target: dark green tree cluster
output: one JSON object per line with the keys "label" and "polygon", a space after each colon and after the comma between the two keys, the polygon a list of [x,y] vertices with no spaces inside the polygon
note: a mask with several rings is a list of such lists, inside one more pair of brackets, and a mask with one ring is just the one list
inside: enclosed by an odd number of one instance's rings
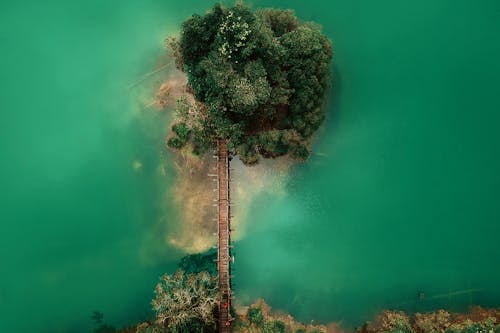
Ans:
{"label": "dark green tree cluster", "polygon": [[174,136],[172,136],[168,139],[167,144],[170,147],[176,149],[182,148],[186,144],[190,137],[191,133],[191,131],[189,127],[184,123],[177,123],[172,126],[172,131],[174,134]]}
{"label": "dark green tree cluster", "polygon": [[175,135],[167,142],[171,148],[181,148],[191,139],[195,153],[201,154],[213,147],[216,139],[228,139],[229,147],[247,164],[257,163],[260,156],[267,158],[288,154],[303,161],[310,155],[307,145],[313,133],[319,128],[325,117],[322,107],[329,85],[333,50],[330,40],[322,34],[319,26],[311,23],[301,23],[290,10],[269,9],[254,11],[241,3],[229,8],[217,4],[203,16],[195,14],[183,23],[179,39],[169,39],[177,65],[187,74],[189,86],[201,107],[185,100],[178,105],[180,117],[185,127],[173,129]]}

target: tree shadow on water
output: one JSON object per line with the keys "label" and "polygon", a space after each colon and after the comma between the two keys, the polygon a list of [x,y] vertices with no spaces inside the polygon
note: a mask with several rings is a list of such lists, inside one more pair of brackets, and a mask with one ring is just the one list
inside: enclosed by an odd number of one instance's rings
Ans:
{"label": "tree shadow on water", "polygon": [[117,329],[111,325],[108,324],[104,322],[104,315],[102,312],[98,311],[93,311],[92,315],[90,316],[91,318],[94,322],[96,326],[93,330],[92,332],[95,333],[112,333],[117,331]]}

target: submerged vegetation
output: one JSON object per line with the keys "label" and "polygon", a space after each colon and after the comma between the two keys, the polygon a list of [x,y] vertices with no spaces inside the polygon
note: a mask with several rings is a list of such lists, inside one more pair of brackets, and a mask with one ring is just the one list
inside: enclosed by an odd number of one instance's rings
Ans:
{"label": "submerged vegetation", "polygon": [[191,142],[194,154],[202,154],[214,146],[216,139],[227,139],[230,149],[246,164],[256,164],[260,157],[269,158],[288,154],[296,159],[305,160],[309,155],[308,144],[312,135],[323,122],[325,115],[322,107],[330,82],[330,67],[333,53],[331,41],[322,34],[319,26],[313,23],[301,23],[291,10],[268,9],[255,11],[240,3],[230,8],[217,4],[209,12],[202,16],[195,14],[182,24],[180,38],[168,38],[167,43],[172,50],[178,68],[187,74],[189,88],[195,98],[182,97],[178,100],[177,111],[179,122],[172,127],[172,135],[167,142],[169,147],[178,149]]}

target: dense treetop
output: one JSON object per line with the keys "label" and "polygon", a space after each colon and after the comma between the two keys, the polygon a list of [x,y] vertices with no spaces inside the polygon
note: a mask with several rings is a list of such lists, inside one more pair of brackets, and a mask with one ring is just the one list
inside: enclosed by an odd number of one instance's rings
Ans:
{"label": "dense treetop", "polygon": [[[216,317],[217,307],[219,300],[216,275],[212,275],[207,272],[201,272],[194,274],[185,274],[184,270],[179,270],[171,275],[165,274],[155,288],[155,299],[152,301],[153,309],[156,313],[156,322],[162,326],[170,332],[203,332],[204,327],[211,328],[214,332],[216,325]],[[167,330],[161,330],[160,332],[167,332]]]}
{"label": "dense treetop", "polygon": [[182,24],[180,37],[169,39],[168,44],[173,50],[177,66],[187,74],[189,86],[197,101],[184,97],[178,101],[177,111],[181,122],[176,124],[173,129],[174,135],[167,141],[171,148],[180,148],[191,141],[194,152],[200,154],[212,147],[218,138],[227,139],[230,147],[245,164],[258,163],[259,156],[274,157],[288,154],[299,159],[306,159],[309,155],[307,144],[312,134],[318,129],[325,117],[322,104],[330,82],[330,66],[332,58],[332,43],[320,32],[320,27],[312,23],[301,23],[290,10],[267,9],[254,12],[242,3],[228,9],[218,4],[203,16],[195,14]]}

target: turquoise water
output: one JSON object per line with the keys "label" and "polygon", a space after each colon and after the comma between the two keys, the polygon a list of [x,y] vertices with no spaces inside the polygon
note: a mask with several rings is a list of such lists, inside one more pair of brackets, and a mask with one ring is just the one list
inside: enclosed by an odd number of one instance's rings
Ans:
{"label": "turquoise water", "polygon": [[[500,101],[497,96],[500,85],[500,4],[496,1],[359,1],[253,1],[254,6],[294,7],[301,18],[320,22],[335,44],[334,85],[326,123],[314,145],[315,154],[308,163],[294,168],[284,196],[263,195],[252,202],[246,237],[236,245],[235,288],[239,301],[246,302],[262,296],[275,308],[289,311],[302,320],[341,321],[349,328],[382,308],[393,307],[414,311],[441,307],[462,310],[469,304],[500,305],[499,231],[500,165]],[[126,88],[162,63],[162,39],[191,14],[208,8],[207,1],[52,1],[3,1],[0,5],[0,134],[1,170],[0,250],[2,261],[0,280],[0,324],[9,332],[88,332],[91,328],[89,316],[93,310],[104,311],[106,321],[122,326],[148,316],[154,283],[162,272],[171,271],[181,254],[167,245],[164,235],[178,221],[168,193],[176,177],[168,155],[162,149],[168,114],[143,109],[162,74],[131,89]],[[424,301],[416,302],[419,291],[427,295]]]}
{"label": "turquoise water", "polygon": [[[252,229],[246,239],[237,246],[236,285],[241,297],[263,296],[275,307],[289,310],[303,320],[340,320],[348,326],[358,324],[382,308],[398,308],[415,311],[421,311],[444,307],[454,310],[465,310],[468,304],[500,305],[499,231],[500,167],[500,102],[498,98],[500,83],[500,4],[495,1],[351,1],[309,2],[283,1],[281,5],[295,7],[304,18],[320,21],[335,43],[335,85],[328,120],[314,147],[316,153],[306,165],[296,167],[284,198],[265,197],[253,203]],[[419,292],[425,292],[426,300],[417,302]]]}
{"label": "turquoise water", "polygon": [[[0,321],[3,332],[90,332],[90,315],[93,310],[102,310],[110,323],[129,323],[145,317],[149,312],[152,289],[160,274],[170,269],[179,254],[165,246],[159,218],[169,207],[165,192],[172,182],[173,170],[167,170],[167,177],[160,176],[157,171],[161,158],[165,115],[140,110],[139,91],[126,89],[130,84],[155,67],[162,50],[163,39],[171,27],[172,15],[160,2],[136,3],[89,1],[68,2],[64,1],[33,2],[3,1],[0,5],[0,40],[2,45],[0,59],[1,159],[1,199],[0,250],[2,261],[0,281]],[[133,163],[137,160],[142,163],[142,169],[134,172]],[[173,214],[166,214],[162,219],[171,220]]]}

